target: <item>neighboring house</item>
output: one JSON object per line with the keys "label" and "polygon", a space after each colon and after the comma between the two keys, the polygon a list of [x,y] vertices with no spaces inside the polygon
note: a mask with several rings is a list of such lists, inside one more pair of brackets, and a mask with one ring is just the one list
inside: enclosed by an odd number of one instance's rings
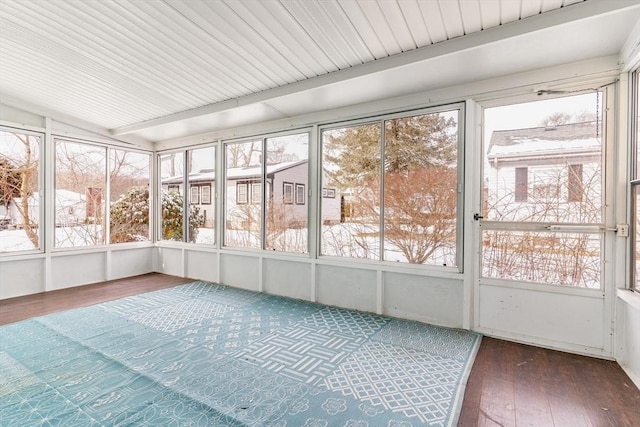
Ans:
{"label": "neighboring house", "polygon": [[[69,226],[84,223],[87,219],[87,198],[83,195],[72,191],[59,189],[56,192],[56,205],[55,226]],[[15,198],[9,203],[8,208],[0,207],[0,218],[7,220],[5,225],[9,228],[23,228],[24,219],[18,207],[22,205],[22,198]],[[28,207],[28,213],[32,223],[36,224],[40,224],[40,211],[39,207],[40,195],[38,191],[29,196]]]}
{"label": "neighboring house", "polygon": [[[214,215],[215,201],[214,197],[215,191],[215,174],[213,170],[209,169],[191,173],[188,178],[190,187],[189,200],[190,205],[195,205],[200,209],[199,213],[204,217],[204,228],[212,228],[215,219]],[[183,178],[181,175],[162,179],[162,187],[163,191],[175,190],[182,194],[183,191],[182,186]]]}
{"label": "neighboring house", "polygon": [[[487,162],[490,169],[485,173],[488,204],[486,209],[492,219],[504,218],[511,214],[508,220],[515,221],[530,219],[537,215],[537,220],[585,222],[584,208],[587,201],[593,202],[598,207],[601,194],[600,172],[602,153],[601,137],[595,122],[580,123],[522,129],[493,131],[487,151]],[[549,207],[549,212],[540,213],[545,207]]]}
{"label": "neighboring house", "polygon": [[[300,160],[267,165],[265,189],[271,212],[282,217],[286,217],[288,223],[299,222],[302,226],[306,226],[308,213],[308,160]],[[240,211],[260,206],[262,198],[261,174],[262,170],[261,166],[227,168],[226,180],[227,184],[225,209],[229,212]],[[213,219],[213,201],[215,189],[215,180],[214,171],[204,170],[189,174],[189,202],[199,207],[206,220]],[[323,190],[322,218],[324,223],[340,223],[340,196],[334,188]],[[166,191],[173,189],[182,193],[182,176],[169,177],[162,180],[162,188]],[[242,228],[242,224],[227,224],[232,228]]]}

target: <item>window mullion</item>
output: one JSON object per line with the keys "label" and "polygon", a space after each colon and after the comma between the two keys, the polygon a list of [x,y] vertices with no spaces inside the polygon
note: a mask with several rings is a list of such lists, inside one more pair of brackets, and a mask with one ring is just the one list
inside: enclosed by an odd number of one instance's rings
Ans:
{"label": "window mullion", "polygon": [[385,249],[384,247],[385,237],[384,208],[385,188],[384,184],[385,180],[385,147],[386,149],[385,121],[383,120],[380,125],[381,126],[380,135],[380,166],[379,173],[380,177],[379,192],[379,231],[380,229],[379,236],[380,241],[379,244],[379,259],[384,260]]}

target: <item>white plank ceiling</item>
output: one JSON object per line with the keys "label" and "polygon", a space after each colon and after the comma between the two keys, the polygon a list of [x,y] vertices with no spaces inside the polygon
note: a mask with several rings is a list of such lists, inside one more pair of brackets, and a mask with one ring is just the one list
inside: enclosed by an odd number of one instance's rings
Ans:
{"label": "white plank ceiling", "polygon": [[[164,140],[201,132],[364,102],[447,84],[471,79],[476,65],[440,64],[440,73],[418,79],[401,77],[402,85],[380,84],[360,93],[331,92],[329,87],[340,88],[340,83],[350,82],[420,63],[429,68],[429,61],[437,60],[464,49],[450,43],[494,30],[492,42],[502,37],[496,30],[513,37],[583,22],[594,30],[580,37],[583,44],[566,39],[569,60],[617,54],[640,15],[640,2],[629,0],[176,0],[0,0],[0,102],[103,129],[114,135],[133,134],[151,140]],[[477,69],[485,77],[496,75],[500,69],[509,71],[509,58],[496,51],[490,70]],[[537,56],[548,56],[546,45],[529,54],[531,64],[524,62],[520,68],[540,63]],[[541,65],[565,62],[567,58],[542,61]],[[477,50],[485,46],[478,41],[467,45]],[[452,47],[436,51],[439,45]]]}

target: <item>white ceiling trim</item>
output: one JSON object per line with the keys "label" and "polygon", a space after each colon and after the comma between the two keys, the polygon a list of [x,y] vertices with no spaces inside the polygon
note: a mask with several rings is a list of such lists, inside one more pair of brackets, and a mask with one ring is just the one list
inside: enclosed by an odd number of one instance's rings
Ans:
{"label": "white ceiling trim", "polygon": [[471,98],[488,106],[504,105],[505,100],[522,102],[539,98],[538,91],[543,90],[589,90],[615,81],[621,71],[617,54],[611,56],[582,61],[483,80],[385,99],[378,101],[340,107],[328,110],[234,127],[221,128],[217,130],[176,138],[156,141],[155,150],[166,150],[216,141],[250,137],[286,130],[307,128],[314,125],[340,121],[347,121],[370,115],[376,115],[394,112],[400,109],[407,110],[454,103],[464,99]]}

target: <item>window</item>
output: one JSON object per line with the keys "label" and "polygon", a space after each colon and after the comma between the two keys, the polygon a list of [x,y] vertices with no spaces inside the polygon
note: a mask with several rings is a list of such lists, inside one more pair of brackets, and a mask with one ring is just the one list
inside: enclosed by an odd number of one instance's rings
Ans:
{"label": "window", "polygon": [[[169,153],[163,153],[158,156],[160,175],[161,210],[162,214],[160,240],[168,240],[181,241],[190,243],[215,244],[215,204],[211,202],[211,187],[215,185],[215,160],[216,150],[215,146],[210,146],[196,149]],[[182,196],[186,190],[187,197]]]}
{"label": "window", "polygon": [[159,239],[166,240],[183,241],[184,231],[183,223],[184,211],[184,199],[183,195],[184,187],[184,155],[182,152],[172,153],[159,155],[160,182],[161,188],[160,194],[161,202],[160,234]]}
{"label": "window", "polygon": [[104,228],[106,211],[105,205],[107,182],[106,166],[107,160],[107,152],[106,147],[61,139],[55,139],[55,236],[54,243],[55,247],[77,247],[105,244]]}
{"label": "window", "polygon": [[265,249],[285,252],[302,253],[308,253],[308,211],[305,202],[304,191],[305,185],[308,181],[308,167],[309,133],[298,133],[294,134],[268,138],[265,140],[268,163],[266,167],[267,191],[271,188],[282,188],[282,194],[271,195],[268,191],[265,220]]}
{"label": "window", "polygon": [[323,188],[322,193],[322,197],[325,198],[335,198],[336,196],[336,190],[333,188]]}
{"label": "window", "polygon": [[21,130],[6,128],[0,128],[0,253],[5,253],[41,249],[40,220],[43,210],[41,205],[43,200],[40,193],[40,158],[42,135]]}
{"label": "window", "polygon": [[284,204],[293,204],[294,197],[293,193],[293,189],[294,187],[293,183],[288,182],[284,182],[283,185],[283,200]]}
{"label": "window", "polygon": [[251,141],[225,144],[225,177],[226,181],[225,214],[225,232],[224,244],[231,247],[262,248],[262,204],[260,199],[262,180],[263,140]]}
{"label": "window", "polygon": [[255,182],[251,184],[251,203],[254,204],[258,205],[261,203],[262,197],[262,187],[260,183],[259,182],[255,183]]}
{"label": "window", "polygon": [[188,208],[189,215],[187,241],[191,243],[208,244],[215,244],[215,207],[211,202],[211,186],[215,184],[215,165],[216,153],[214,145],[197,149],[187,150],[186,154],[188,170],[187,180],[191,190],[191,198]]}
{"label": "window", "polygon": [[305,185],[303,184],[296,183],[295,187],[296,189],[296,204],[299,205],[304,205],[305,203]]}
{"label": "window", "polygon": [[383,260],[446,266],[456,266],[457,218],[457,205],[458,199],[457,182],[458,110],[397,118],[384,121],[384,201],[383,209],[384,217]]}
{"label": "window", "polygon": [[190,204],[199,204],[200,202],[199,191],[199,187],[197,186],[191,186],[190,191]]}
{"label": "window", "polygon": [[[365,259],[380,259],[380,186],[382,122],[377,122],[325,130],[321,132],[322,150],[322,186],[327,188],[327,197],[322,197],[321,210],[322,227],[321,232],[321,254],[325,255]],[[340,197],[329,198],[329,187],[335,188]]]}
{"label": "window", "polygon": [[148,241],[150,236],[149,217],[150,154],[117,149],[109,149],[110,210],[110,220],[109,243],[119,243],[139,241]]}
{"label": "window", "polygon": [[631,137],[634,156],[633,162],[631,188],[632,197],[631,214],[632,244],[632,248],[631,252],[633,254],[632,266],[633,264],[632,273],[631,288],[640,293],[640,70],[636,70],[633,74],[631,87],[632,91],[631,97],[632,101],[631,115],[632,131]]}
{"label": "window", "polygon": [[562,182],[562,173],[564,170],[564,165],[553,167],[532,167],[528,169],[531,176],[531,203],[544,203],[549,201],[554,202],[558,201],[560,197],[560,182]]}
{"label": "window", "polygon": [[386,118],[374,122],[322,131],[322,220],[321,255],[327,255],[420,264],[456,266],[458,183],[458,110]]}
{"label": "window", "polygon": [[204,205],[210,205],[211,203],[211,187],[210,183],[205,185],[201,185],[200,188],[200,203]]}
{"label": "window", "polygon": [[287,252],[308,253],[307,235],[308,213],[305,204],[300,206],[296,205],[295,181],[302,185],[302,200],[304,200],[304,188],[308,179],[308,167],[309,133],[304,133],[293,134],[271,137],[245,142],[233,142],[225,143],[226,172],[225,208],[226,212],[225,233],[225,245],[235,247],[245,247]]}
{"label": "window", "polygon": [[528,167],[520,167],[515,169],[515,202],[526,202],[528,198]]}
{"label": "window", "polygon": [[[597,231],[603,221],[602,193],[604,178],[602,165],[604,156],[602,124],[603,92],[592,92],[576,95],[557,97],[485,109],[483,214],[481,272],[483,278],[598,289],[602,284],[601,276],[603,238]],[[595,232],[578,232],[577,224]]]}
{"label": "window", "polygon": [[237,204],[247,204],[249,200],[248,193],[248,183],[244,182],[239,182],[237,183],[236,184],[236,189],[237,197],[236,195]]}

